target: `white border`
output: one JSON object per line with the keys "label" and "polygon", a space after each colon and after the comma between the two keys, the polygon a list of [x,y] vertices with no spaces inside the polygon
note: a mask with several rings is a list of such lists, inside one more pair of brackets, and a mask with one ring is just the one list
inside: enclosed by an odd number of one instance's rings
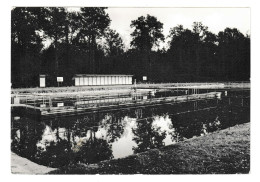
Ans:
{"label": "white border", "polygon": [[[259,22],[260,12],[258,0],[176,0],[130,0],[126,1],[122,0],[98,0],[94,1],[86,0],[61,0],[57,1],[51,0],[10,0],[5,2],[1,1],[1,36],[1,73],[1,95],[2,99],[1,108],[1,115],[5,116],[0,118],[1,126],[1,173],[5,176],[1,176],[2,180],[29,181],[63,180],[61,181],[84,180],[104,181],[111,180],[126,181],[138,180],[142,181],[147,180],[161,181],[164,180],[199,181],[205,180],[216,181],[224,180],[225,181],[256,181],[257,178],[260,179],[259,174],[259,169],[258,165],[260,152],[259,149],[259,133],[258,109],[257,104],[259,104],[259,72],[259,61],[260,63],[259,54],[260,31]],[[10,171],[10,106],[9,108],[10,100],[10,14],[11,6],[97,6],[120,7],[251,7],[251,32],[252,52],[251,63],[252,95],[251,99],[252,103],[251,112],[251,151],[251,171],[249,175],[169,175],[155,175],[148,176],[144,175],[118,176],[96,176],[84,176],[38,176],[16,175],[12,175]]]}

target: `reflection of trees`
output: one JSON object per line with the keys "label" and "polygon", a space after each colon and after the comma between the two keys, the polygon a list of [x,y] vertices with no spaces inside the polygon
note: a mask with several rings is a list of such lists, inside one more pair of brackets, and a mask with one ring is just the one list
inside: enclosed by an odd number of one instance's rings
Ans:
{"label": "reflection of trees", "polygon": [[100,139],[96,139],[92,140],[88,140],[85,142],[83,142],[79,149],[79,151],[74,154],[74,162],[93,163],[95,163],[104,160],[112,159],[113,157],[111,147],[112,146],[108,144],[106,140]]}
{"label": "reflection of trees", "polygon": [[196,111],[182,114],[174,115],[170,115],[169,118],[171,119],[174,130],[175,131],[171,133],[173,141],[181,141],[186,138],[191,138],[194,136],[199,136],[208,132],[217,131],[215,130],[219,129],[219,123],[220,125],[217,115],[216,110],[212,109],[211,109],[209,110]]}
{"label": "reflection of trees", "polygon": [[[38,148],[37,159],[41,164],[53,167],[60,167],[68,164],[72,162],[76,162],[91,163],[97,162],[101,160],[111,159],[113,157],[112,154],[111,145],[108,144],[106,140],[96,138],[97,127],[93,127],[96,126],[94,122],[90,122],[90,117],[83,117],[76,120],[75,123],[70,122],[70,124],[66,123],[66,119],[62,124],[60,121],[60,126],[54,127],[54,123],[52,126],[52,133],[55,132],[56,140],[46,143],[44,148],[40,147]],[[59,128],[65,128],[63,135],[63,137],[59,136],[61,134]],[[76,142],[74,137],[78,137],[80,140]]]}
{"label": "reflection of trees", "polygon": [[169,106],[165,105],[167,106],[158,107],[154,107],[138,108],[129,112],[129,116],[137,119],[135,128],[131,128],[134,135],[133,139],[136,143],[138,147],[133,147],[134,153],[137,153],[145,151],[149,149],[157,148],[162,146],[164,145],[163,141],[166,137],[166,131],[161,131],[161,127],[155,127],[152,125],[154,120],[154,117],[159,115],[165,117],[167,116],[167,112],[169,108]]}
{"label": "reflection of trees", "polygon": [[[128,109],[117,111],[90,113],[82,116],[73,117],[57,118],[39,122],[39,121],[26,118],[22,118],[16,121],[12,121],[12,126],[11,137],[12,141],[11,146],[12,151],[19,155],[44,165],[55,167],[59,167],[73,162],[94,163],[99,161],[113,158],[111,144],[121,138],[127,124],[125,117],[136,118],[140,118],[136,122],[136,126],[132,130],[134,136],[133,139],[138,146],[133,148],[135,154],[146,150],[160,147],[164,145],[163,141],[166,137],[166,131],[163,131],[163,128],[153,126],[155,116],[168,116],[167,113],[172,113],[181,112],[189,110],[193,110],[193,105],[189,103],[182,103],[184,104],[168,105],[157,107],[150,107],[135,109]],[[218,107],[214,109],[190,112],[176,115],[169,115],[172,123],[169,131],[173,141],[179,141],[206,133],[215,131],[221,128],[225,128],[239,123],[248,122],[250,118],[250,108],[236,107],[229,105],[227,100],[224,99],[218,101]],[[47,143],[43,136],[45,128],[51,128],[52,138]],[[202,102],[198,107],[203,108],[207,107],[209,103],[205,103],[205,107]],[[100,133],[105,136],[101,138]],[[147,120],[142,118],[149,118]]]}
{"label": "reflection of trees", "polygon": [[221,125],[220,127],[224,129],[225,128],[239,124],[247,122],[250,122],[250,107],[240,107],[241,102],[240,104],[241,99],[237,98],[233,98],[230,105],[229,104],[228,98],[223,98],[219,103],[219,105],[216,111],[217,115],[218,115],[218,119],[221,123]]}
{"label": "reflection of trees", "polygon": [[[105,117],[105,113],[94,113],[92,114],[88,114],[83,116],[75,117],[62,118],[45,121],[48,125],[49,124],[56,137],[56,140],[45,144],[46,145],[45,149],[40,147],[38,148],[38,152],[37,157],[40,163],[46,165],[54,167],[58,167],[69,164],[71,162],[77,162],[92,163],[104,160],[113,158],[111,147],[106,140],[96,138],[96,134],[101,124],[102,126],[101,120]],[[111,123],[106,123],[108,127],[106,128],[107,134],[113,136],[112,139],[115,139],[121,132],[119,127],[108,126]],[[77,137],[80,141],[74,141]],[[62,127],[65,131],[60,132]],[[113,119],[113,122],[117,119]],[[61,133],[63,137],[60,136]],[[114,131],[117,129],[117,132]]]}
{"label": "reflection of trees", "polygon": [[110,143],[115,141],[119,139],[123,133],[124,132],[125,122],[124,123],[123,119],[125,115],[119,112],[114,112],[116,113],[110,113],[105,115],[104,120],[103,118],[101,127],[105,129],[106,131],[106,137],[108,142]]}
{"label": "reflection of trees", "polygon": [[202,130],[203,124],[200,120],[199,122],[197,117],[196,119],[195,112],[193,113],[188,113],[170,116],[171,120],[172,120],[172,124],[175,129],[175,131],[172,136],[175,141],[181,141],[185,138],[190,138],[194,136],[198,136],[200,135]]}
{"label": "reflection of trees", "polygon": [[30,159],[34,161],[35,159],[35,155],[37,152],[37,148],[36,143],[40,140],[42,135],[45,128],[45,127],[42,123],[38,123],[31,119],[27,118],[22,118],[18,121],[13,121],[13,127],[11,135],[12,142],[11,145],[11,150],[19,155]]}
{"label": "reflection of trees", "polygon": [[64,139],[60,139],[55,142],[53,141],[46,143],[46,148],[39,147],[37,154],[37,162],[44,165],[54,167],[60,167],[68,164],[72,162],[94,163],[99,161],[113,158],[111,147],[106,140],[100,139],[95,138],[95,130],[90,130],[90,137],[86,141],[78,142],[79,143],[73,142],[68,142],[68,138]]}
{"label": "reflection of trees", "polygon": [[136,142],[137,146],[138,147],[133,147],[134,152],[137,153],[145,151],[149,149],[157,148],[163,146],[164,144],[162,141],[165,139],[166,135],[166,131],[162,132],[159,127],[155,128],[152,126],[153,120],[152,118],[148,118],[150,119],[137,120],[136,123],[137,123],[137,127],[132,129],[133,134],[134,134],[133,140]]}
{"label": "reflection of trees", "polygon": [[37,162],[43,165],[54,167],[60,167],[69,164],[73,156],[71,148],[71,144],[66,140],[61,139],[56,142],[52,141],[46,145],[46,147],[44,150],[42,147],[38,147],[37,158]]}

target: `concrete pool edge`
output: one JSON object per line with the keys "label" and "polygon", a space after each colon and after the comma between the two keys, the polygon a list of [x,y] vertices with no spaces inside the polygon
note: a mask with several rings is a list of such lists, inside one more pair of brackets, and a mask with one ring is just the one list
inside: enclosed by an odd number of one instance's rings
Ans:
{"label": "concrete pool edge", "polygon": [[16,154],[15,153],[11,152],[11,173],[14,174],[46,174],[54,170],[56,170],[56,168],[52,168],[37,164],[25,158],[21,157]]}

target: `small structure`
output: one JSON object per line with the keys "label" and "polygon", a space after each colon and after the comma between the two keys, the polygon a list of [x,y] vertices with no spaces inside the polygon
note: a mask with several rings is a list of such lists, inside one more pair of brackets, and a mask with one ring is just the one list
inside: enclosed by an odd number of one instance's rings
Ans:
{"label": "small structure", "polygon": [[57,77],[58,88],[62,83],[63,81],[63,77]]}
{"label": "small structure", "polygon": [[108,75],[90,74],[77,74],[74,76],[75,82],[75,86],[86,86],[103,85],[123,85],[132,84],[132,79],[133,75]]}
{"label": "small structure", "polygon": [[39,75],[40,87],[42,88],[46,87],[45,81],[46,77],[46,75]]}

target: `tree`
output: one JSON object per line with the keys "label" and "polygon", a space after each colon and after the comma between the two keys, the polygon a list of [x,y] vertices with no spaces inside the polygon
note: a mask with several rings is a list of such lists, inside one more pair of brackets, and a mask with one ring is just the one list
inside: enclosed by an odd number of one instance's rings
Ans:
{"label": "tree", "polygon": [[216,35],[208,31],[208,28],[199,22],[194,22],[192,31],[188,29],[184,29],[182,25],[180,25],[171,29],[169,37],[171,38],[171,41],[169,42],[168,59],[173,59],[174,63],[175,71],[179,74],[186,74],[181,76],[182,78],[186,78],[187,81],[192,81],[199,80],[201,81],[209,79],[208,76],[213,75],[215,69],[213,69],[215,62],[214,63],[215,58],[216,40]]}
{"label": "tree", "polygon": [[207,78],[211,78],[210,82],[211,81],[213,80],[211,79],[217,76],[217,58],[216,54],[217,46],[217,36],[211,32],[207,31],[205,33],[205,37],[203,41],[201,53],[201,60],[202,58],[201,66],[202,64],[200,73],[202,76],[206,76]]}
{"label": "tree", "polygon": [[199,77],[201,69],[201,61],[202,63],[201,57],[201,53],[202,45],[206,36],[206,32],[208,29],[208,27],[203,25],[201,22],[194,22],[193,24],[194,42],[195,58],[196,58],[195,61],[196,65],[195,68],[196,80],[199,80]]}
{"label": "tree", "polygon": [[95,52],[97,49],[97,44],[96,39],[99,39],[104,33],[106,29],[109,25],[111,20],[110,19],[108,15],[105,11],[106,8],[88,7],[84,7],[86,8],[81,8],[80,17],[81,26],[79,31],[78,38],[88,47],[89,61],[89,72],[92,73],[98,72],[95,64],[99,64],[96,62],[98,62],[95,58]]}
{"label": "tree", "polygon": [[248,80],[250,77],[250,39],[249,37],[245,37],[240,31],[235,28],[231,29],[232,28],[226,28],[223,32],[219,32],[218,37],[218,46],[217,55],[219,59],[218,63],[220,76],[221,76],[226,80]]}
{"label": "tree", "polygon": [[56,7],[45,8],[46,11],[45,18],[47,22],[45,25],[44,29],[44,33],[54,42],[55,54],[55,74],[54,72],[55,77],[59,76],[60,73],[59,68],[58,49],[58,43],[65,37],[66,29],[67,31],[66,20],[66,12],[64,8]]}
{"label": "tree", "polygon": [[143,74],[148,74],[148,79],[150,79],[151,71],[151,61],[150,57],[151,49],[155,46],[159,46],[159,42],[164,40],[164,36],[162,33],[163,28],[163,24],[159,21],[158,22],[157,18],[148,14],[146,17],[142,16],[137,19],[132,21],[130,27],[135,29],[134,30],[131,34],[133,38],[130,44],[142,54],[142,66],[144,71]]}
{"label": "tree", "polygon": [[124,49],[124,45],[122,39],[118,33],[116,31],[109,28],[105,33],[104,37],[105,41],[103,48],[105,50],[106,56],[106,63],[103,64],[104,70],[103,68],[103,72],[106,72],[107,69],[107,73],[119,73],[116,71],[122,70],[124,66],[123,64],[124,62],[123,57]]}
{"label": "tree", "polygon": [[12,64],[11,71],[12,77],[11,79],[13,87],[19,87],[35,86],[37,85],[35,77],[39,74],[40,53],[43,47],[42,40],[40,33],[42,30],[42,25],[40,20],[42,20],[42,9],[36,8],[25,8],[17,7],[11,10],[11,45],[12,43],[11,52],[12,50],[11,59],[11,66]]}
{"label": "tree", "polygon": [[118,33],[115,30],[109,29],[105,32],[105,34],[104,38],[105,36],[106,46],[105,44],[106,54],[109,56],[116,56],[122,54],[124,51],[124,45],[122,39]]}
{"label": "tree", "polygon": [[142,16],[137,19],[132,21],[130,26],[131,28],[135,28],[133,33],[131,33],[131,35],[133,38],[133,39],[130,44],[134,47],[140,50],[148,51],[152,51],[151,50],[154,45],[158,46],[159,45],[159,41],[164,41],[164,36],[162,33],[163,25],[159,20],[158,22],[157,18],[148,14],[146,17]]}
{"label": "tree", "polygon": [[192,74],[193,62],[193,52],[194,36],[191,30],[187,29],[184,29],[182,25],[177,26],[170,29],[170,32],[168,37],[171,39],[169,43],[169,47],[168,54],[169,59],[173,59],[174,62],[175,60],[174,68],[173,68],[176,72],[181,73],[187,73]]}
{"label": "tree", "polygon": [[[56,76],[64,76],[64,85],[69,86],[73,84],[72,82],[73,75],[77,73],[124,74],[133,74],[137,80],[141,80],[142,76],[148,76],[148,81],[161,82],[214,81],[231,80],[250,80],[250,36],[244,35],[235,28],[227,28],[216,35],[209,31],[207,27],[200,22],[194,22],[192,29],[186,29],[181,25],[172,28],[169,35],[170,41],[168,50],[159,50],[160,42],[164,41],[163,29],[163,25],[156,17],[148,15],[139,17],[131,22],[132,34],[131,49],[124,51],[124,45],[121,37],[116,31],[109,28],[110,20],[105,8],[91,7],[82,8],[76,12],[69,12],[66,8],[58,7],[50,7],[30,8],[23,7],[19,8],[13,8],[11,12],[11,77],[12,87],[33,87],[38,86],[39,74],[47,74],[47,86],[52,86],[57,85]],[[45,42],[50,42],[50,46],[46,46]]]}

